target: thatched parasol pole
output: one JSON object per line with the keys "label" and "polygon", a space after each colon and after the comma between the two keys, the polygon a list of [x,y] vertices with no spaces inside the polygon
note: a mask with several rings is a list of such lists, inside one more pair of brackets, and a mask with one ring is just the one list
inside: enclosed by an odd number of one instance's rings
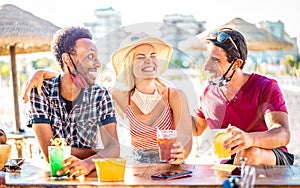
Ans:
{"label": "thatched parasol pole", "polygon": [[15,116],[14,121],[14,133],[18,134],[20,130],[20,120],[19,109],[18,94],[18,90],[17,75],[16,58],[15,45],[11,46],[10,47],[11,66],[12,80],[13,90],[14,108],[14,114]]}
{"label": "thatched parasol pole", "polygon": [[11,4],[1,5],[0,6],[0,55],[10,55],[11,61],[12,85],[13,89],[14,109],[14,133],[24,132],[19,128],[21,127],[20,120],[19,102],[18,98],[19,94],[19,87],[17,76],[17,69],[16,54],[25,54],[39,52],[46,52],[50,51],[50,45],[54,34],[59,28],[50,22],[46,20],[40,18],[27,11],[21,9]]}

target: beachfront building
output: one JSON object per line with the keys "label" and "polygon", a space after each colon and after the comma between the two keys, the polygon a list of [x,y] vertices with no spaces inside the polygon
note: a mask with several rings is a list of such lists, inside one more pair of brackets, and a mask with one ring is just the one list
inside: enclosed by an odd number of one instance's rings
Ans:
{"label": "beachfront building", "polygon": [[265,53],[261,53],[259,58],[263,59],[261,60],[263,61],[279,63],[280,59],[285,57],[287,55],[292,55],[296,57],[299,53],[299,49],[297,45],[297,39],[295,36],[294,38],[290,37],[288,33],[285,30],[284,23],[280,20],[276,22],[266,21],[262,21],[258,23],[258,27],[259,27],[266,30],[274,36],[280,40],[286,41],[293,44],[293,48],[292,49],[280,50],[276,50],[269,52]]}
{"label": "beachfront building", "polygon": [[[184,52],[181,51],[177,49],[178,47],[178,43],[190,37],[194,36],[196,37],[197,35],[205,30],[205,26],[206,22],[204,21],[197,21],[194,17],[193,15],[171,14],[169,15],[165,15],[163,19],[163,23],[166,25],[162,28],[161,27],[162,36],[163,40],[164,40],[173,46],[175,49],[173,53],[173,57],[176,57],[178,61],[177,60],[177,65],[180,66],[185,67],[189,67],[190,65],[189,61],[190,61],[186,54],[184,56]],[[197,59],[200,54],[196,52],[191,51],[190,54],[193,58],[193,59]],[[175,26],[171,27],[167,25]],[[172,61],[170,65],[172,66]]]}
{"label": "beachfront building", "polygon": [[197,21],[194,17],[193,15],[172,14],[170,15],[165,15],[163,19],[163,22],[166,24],[174,25],[181,29],[185,30],[191,34],[196,35],[204,31],[205,29],[205,21]]}
{"label": "beachfront building", "polygon": [[88,28],[91,32],[98,48],[99,52],[100,61],[105,63],[106,62],[107,62],[111,54],[111,52],[118,48],[120,39],[122,38],[121,33],[117,34],[111,35],[111,33],[122,26],[121,20],[121,16],[120,12],[115,11],[112,7],[107,7],[109,8],[100,8],[95,10],[94,13],[96,19],[95,21],[87,22],[84,23],[84,26]]}
{"label": "beachfront building", "polygon": [[248,59],[255,63],[255,70],[265,74],[277,75],[286,74],[283,72],[286,72],[288,68],[284,63],[286,59],[287,56],[292,56],[295,58],[299,57],[299,48],[297,44],[297,38],[295,37],[290,37],[288,33],[285,31],[285,27],[283,22],[281,21],[273,22],[266,20],[257,23],[257,27],[258,27],[265,30],[281,41],[285,41],[290,43],[293,44],[293,48],[289,49],[275,50],[268,50],[256,52],[252,51],[249,51],[249,57]]}
{"label": "beachfront building", "polygon": [[84,26],[88,28],[92,33],[95,40],[97,40],[104,36],[106,34],[120,27],[121,27],[122,23],[121,22],[121,16],[119,12],[115,11],[112,7],[107,7],[109,8],[100,8],[95,10],[94,13],[96,19],[95,21],[87,22],[84,23]]}
{"label": "beachfront building", "polygon": [[290,37],[288,33],[285,31],[285,27],[283,22],[279,20],[279,21],[276,22],[266,21],[259,22],[260,27],[266,30],[271,33],[276,37],[280,39],[282,39],[293,44],[293,49],[289,50],[286,51],[288,55],[295,55],[295,56],[299,54],[299,49],[297,45],[297,38],[295,37]]}

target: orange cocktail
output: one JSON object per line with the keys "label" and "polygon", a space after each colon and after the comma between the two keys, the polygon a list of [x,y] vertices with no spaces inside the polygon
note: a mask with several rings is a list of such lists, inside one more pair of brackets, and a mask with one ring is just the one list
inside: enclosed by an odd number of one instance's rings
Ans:
{"label": "orange cocktail", "polygon": [[175,130],[157,130],[157,140],[159,148],[160,161],[163,162],[168,162],[171,158],[171,149],[173,148],[173,144],[176,142],[177,135],[177,131]]}
{"label": "orange cocktail", "polygon": [[99,159],[93,159],[93,160],[95,163],[98,179],[98,181],[104,182],[123,181],[126,167],[126,159],[120,158],[101,158]]}

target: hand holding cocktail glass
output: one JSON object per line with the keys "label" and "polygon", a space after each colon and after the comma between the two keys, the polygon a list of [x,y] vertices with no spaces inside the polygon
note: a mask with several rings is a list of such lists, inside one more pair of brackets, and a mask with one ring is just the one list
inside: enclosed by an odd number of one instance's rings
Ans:
{"label": "hand holding cocktail glass", "polygon": [[249,133],[245,132],[237,127],[230,125],[225,129],[212,129],[212,132],[213,130],[215,137],[214,135],[213,141],[215,153],[219,159],[230,159],[232,154],[233,155],[239,152],[244,149],[248,149],[247,143],[251,143],[251,139]]}
{"label": "hand holding cocktail glass", "polygon": [[62,169],[64,167],[63,162],[66,158],[70,157],[71,153],[71,146],[67,146],[67,144],[63,138],[56,138],[53,140],[51,140],[51,146],[48,146],[49,162],[50,162],[51,170],[51,176],[54,177],[58,177],[67,175],[68,174],[64,173],[58,175],[57,172],[58,171]]}
{"label": "hand holding cocktail glass", "polygon": [[224,130],[219,132],[214,136],[213,141],[215,154],[216,154],[218,158],[223,159],[229,158],[230,156],[229,152],[232,150],[230,148],[226,149],[225,149],[223,145],[225,140],[226,141],[229,137],[230,139],[231,134],[226,132],[226,130]]}
{"label": "hand holding cocktail glass", "polygon": [[83,161],[74,156],[71,156],[71,146],[68,146],[66,142],[63,138],[54,138],[56,139],[52,140],[51,139],[52,145],[48,147],[49,160],[51,168],[51,176],[54,177],[61,177],[66,176],[75,178],[79,178],[89,173],[89,172],[86,166]]}
{"label": "hand holding cocktail glass", "polygon": [[[249,148],[249,147],[253,146],[253,142],[251,134],[253,134],[254,133],[249,133],[240,129],[239,127],[233,126],[230,125],[227,129],[226,127],[226,133],[230,134],[230,137],[223,143],[223,147],[226,148],[230,148],[232,149],[230,153],[232,155],[236,154],[244,150]],[[245,157],[247,156],[243,156],[241,157]]]}
{"label": "hand holding cocktail glass", "polygon": [[175,130],[161,130],[157,129],[157,140],[159,148],[160,161],[163,163],[181,164],[184,159],[184,150],[182,144],[178,141],[177,140],[177,131]]}

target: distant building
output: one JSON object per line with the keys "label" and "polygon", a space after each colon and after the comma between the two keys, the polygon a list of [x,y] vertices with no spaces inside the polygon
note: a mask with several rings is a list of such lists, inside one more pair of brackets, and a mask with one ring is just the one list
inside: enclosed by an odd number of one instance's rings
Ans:
{"label": "distant building", "polygon": [[[205,30],[205,27],[206,21],[197,21],[194,17],[193,15],[172,14],[170,15],[165,15],[163,21],[163,22],[166,26],[162,29],[162,36],[163,40],[164,40],[176,48],[178,43],[179,42],[188,38],[192,36],[195,36]],[[190,63],[184,63],[189,61],[184,57],[183,52],[177,51],[175,50],[173,53],[173,57],[179,58],[179,60],[183,64],[178,66],[188,67]],[[195,58],[195,57],[199,56],[199,53],[195,52],[191,52],[193,57]],[[167,25],[172,25],[177,27],[168,27]],[[171,65],[172,67],[172,63],[171,61]]]}
{"label": "distant building", "polygon": [[[119,42],[122,37],[121,34],[123,33],[113,32],[113,31],[121,27],[122,26],[121,19],[121,14],[113,9],[114,8],[111,7],[107,8],[100,8],[95,10],[94,13],[96,17],[96,20],[91,22],[85,22],[84,25],[86,27],[90,30],[96,43],[99,53],[100,61],[103,63],[107,62],[112,52],[119,47]],[[116,33],[112,36],[111,33]]]}
{"label": "distant building", "polygon": [[[126,31],[120,29],[122,25],[121,20],[121,13],[116,11],[111,7],[107,8],[100,8],[95,10],[94,15],[95,13],[96,21],[86,22],[83,24],[92,32],[94,40],[98,42],[95,42],[99,52],[99,58],[102,63],[107,63],[113,51],[119,47],[120,41],[128,34],[124,32]],[[160,29],[161,35],[160,37],[175,48],[173,56],[180,59],[183,55],[182,52],[176,50],[178,42],[183,40],[191,36],[195,36],[205,30],[205,21],[200,21],[195,20],[194,15],[189,15],[174,14],[170,15],[166,15],[163,19],[164,26]],[[189,66],[187,63],[185,66]]]}
{"label": "distant building", "polygon": [[264,29],[280,40],[284,40],[293,44],[294,48],[290,50],[269,50],[253,53],[248,55],[250,55],[255,54],[256,58],[256,59],[260,59],[259,61],[267,63],[273,62],[277,64],[279,64],[282,59],[285,59],[285,56],[290,55],[292,55],[296,57],[299,53],[299,48],[297,44],[297,39],[295,36],[294,38],[290,37],[288,33],[285,31],[284,24],[282,21],[273,22],[269,21],[265,20],[267,21],[262,21],[258,23],[258,27]]}
{"label": "distant building", "polygon": [[293,44],[294,48],[290,50],[282,51],[273,51],[273,55],[274,55],[278,64],[279,59],[287,55],[291,55],[296,56],[299,54],[299,49],[297,45],[297,38],[292,38],[286,33],[284,23],[280,20],[276,22],[266,21],[262,21],[258,23],[260,27],[266,30],[270,33],[274,35],[276,37],[281,40],[284,40]]}
{"label": "distant building", "polygon": [[196,21],[193,15],[171,14],[173,15],[165,15],[163,21],[164,24],[168,24],[176,26],[175,28],[174,26],[174,30],[164,30],[162,31],[163,35],[163,38],[168,41],[173,43],[177,43],[177,42],[187,38],[187,37],[192,35],[196,35],[204,31],[205,29],[205,21]]}
{"label": "distant building", "polygon": [[84,24],[92,33],[95,40],[99,39],[110,32],[120,27],[121,27],[122,23],[121,22],[121,17],[120,13],[116,11],[111,7],[107,8],[100,8],[95,10],[94,13],[96,17],[96,21],[90,22],[85,22]]}

